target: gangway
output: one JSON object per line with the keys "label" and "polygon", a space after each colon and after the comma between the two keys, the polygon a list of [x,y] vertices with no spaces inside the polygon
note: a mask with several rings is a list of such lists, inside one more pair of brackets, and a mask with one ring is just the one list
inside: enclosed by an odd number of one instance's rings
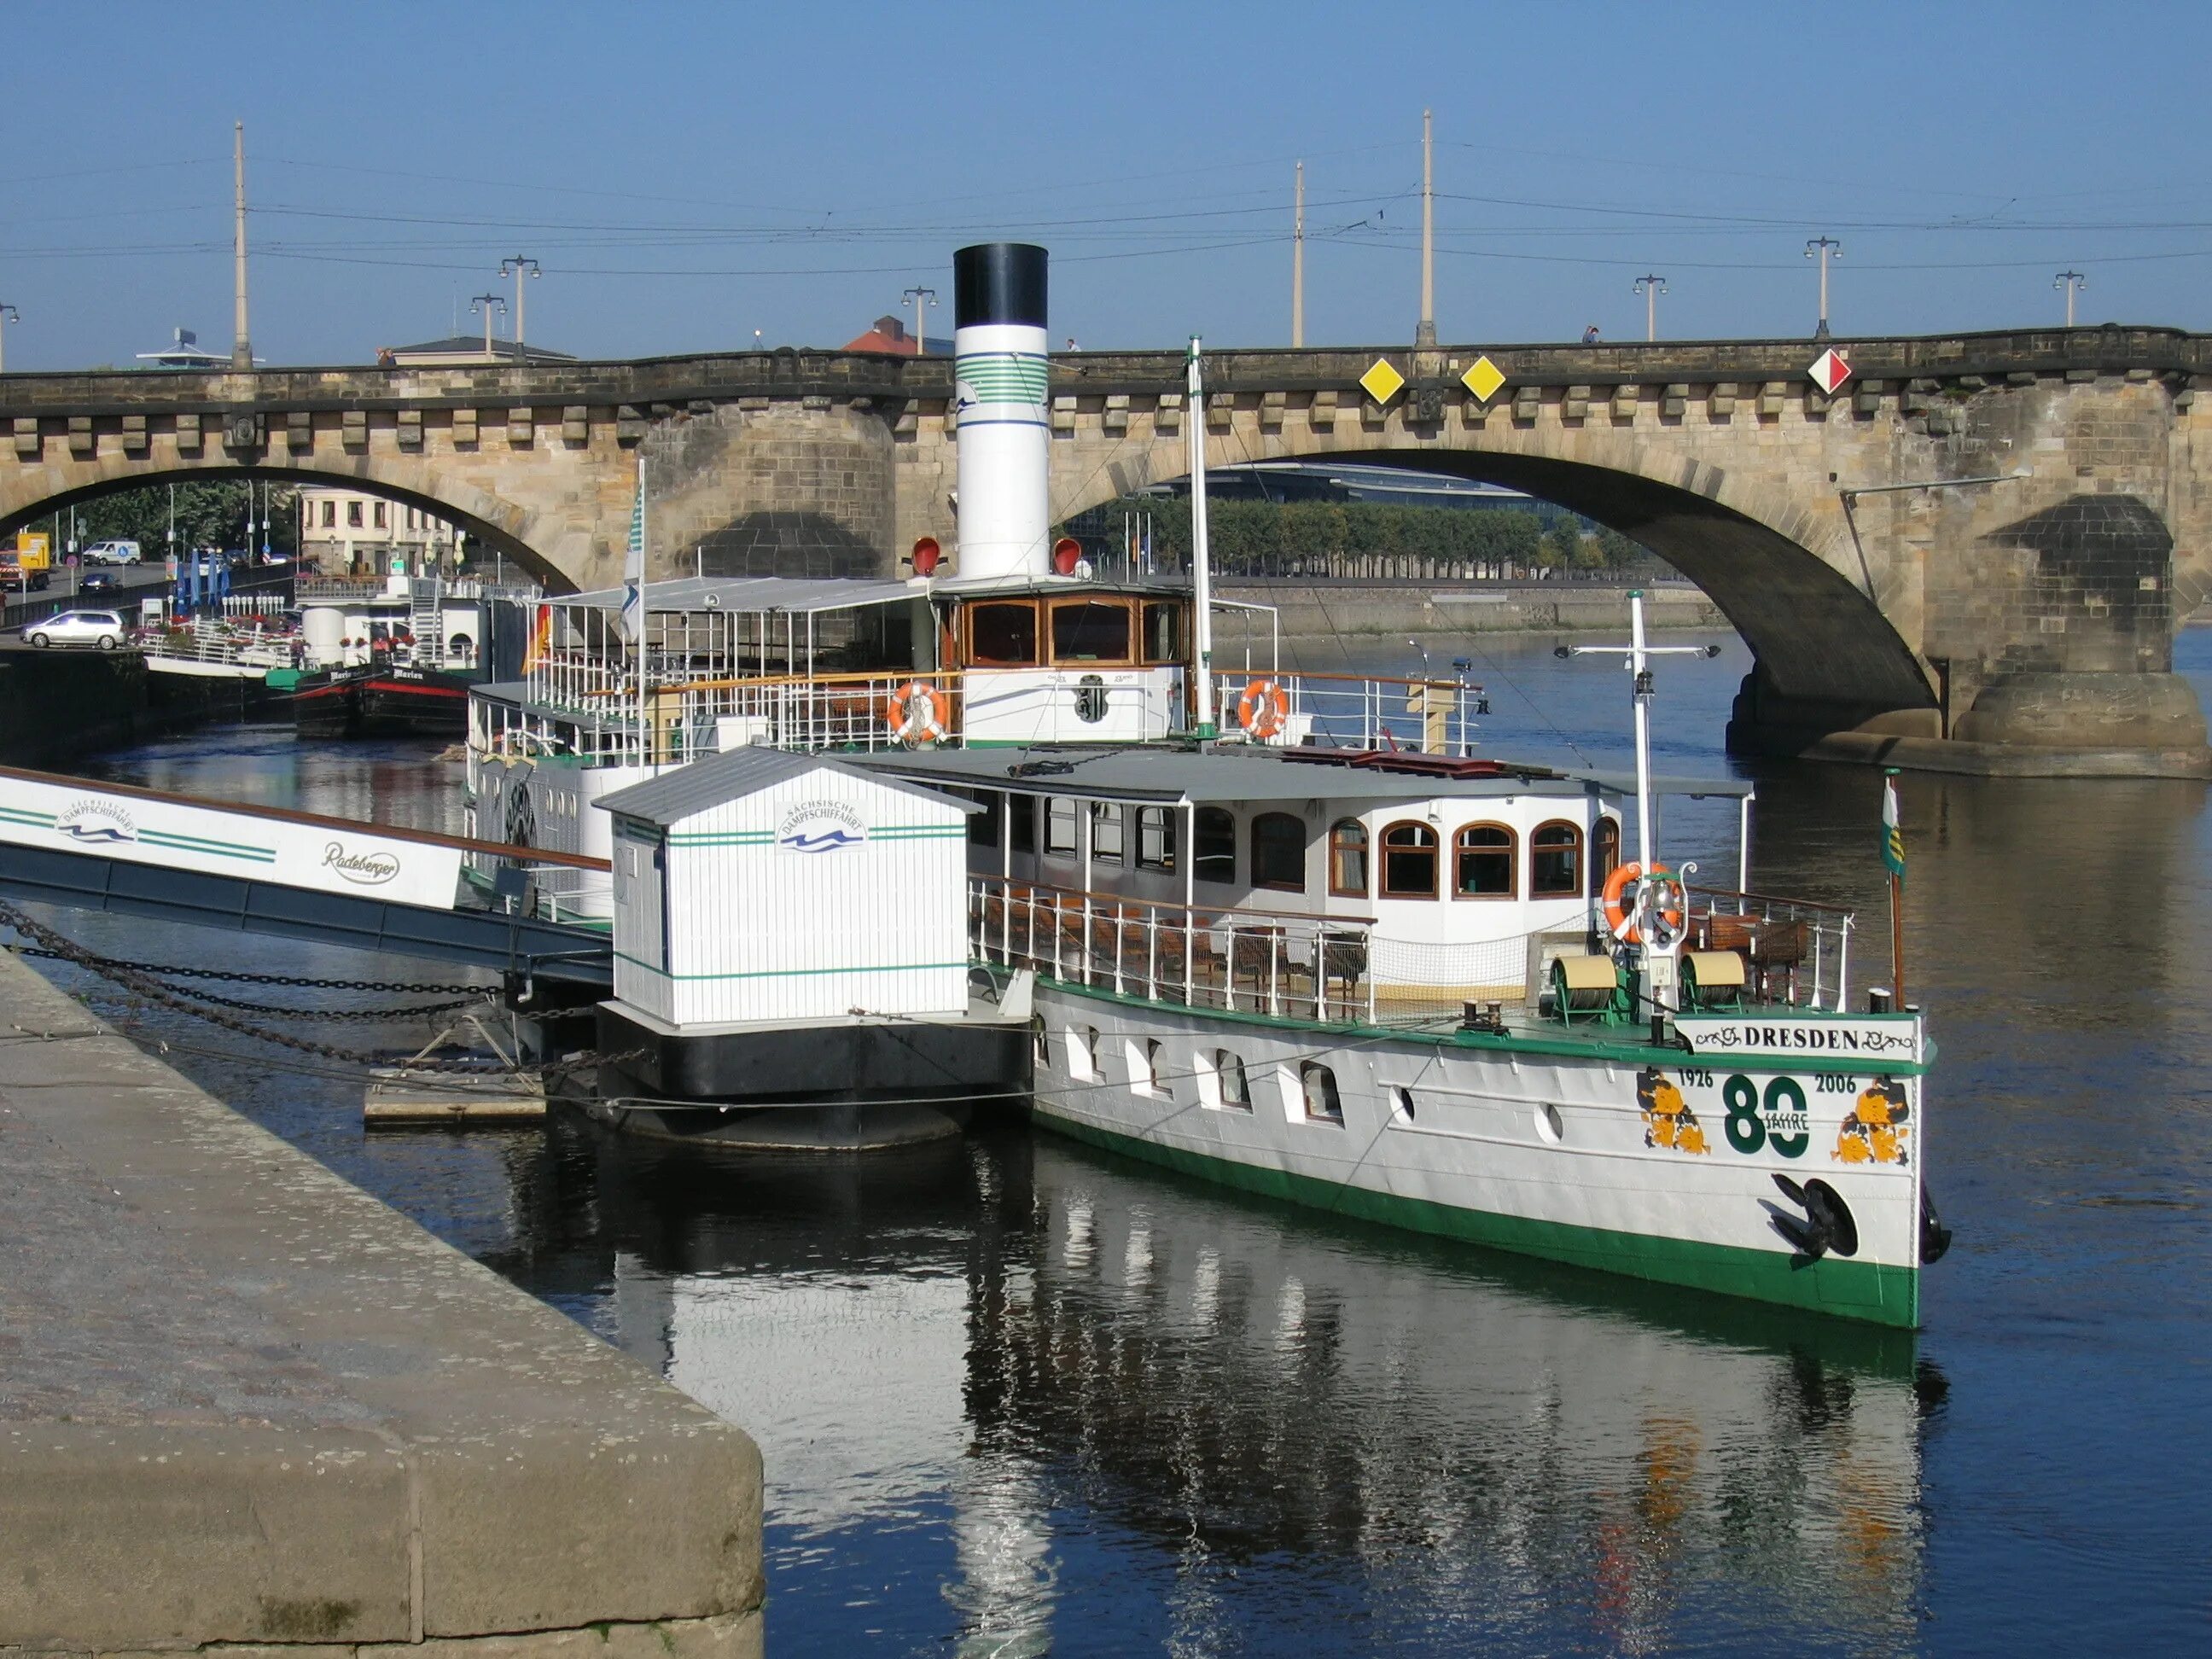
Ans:
{"label": "gangway", "polygon": [[[229,804],[120,784],[20,769],[0,768],[0,891],[15,898],[461,963],[523,978],[568,981],[580,991],[611,990],[612,941],[605,928],[544,921],[528,914],[525,896],[531,871],[547,866],[612,874],[607,860],[261,805]],[[496,861],[495,908],[476,902],[463,886],[462,862],[471,856]]]}

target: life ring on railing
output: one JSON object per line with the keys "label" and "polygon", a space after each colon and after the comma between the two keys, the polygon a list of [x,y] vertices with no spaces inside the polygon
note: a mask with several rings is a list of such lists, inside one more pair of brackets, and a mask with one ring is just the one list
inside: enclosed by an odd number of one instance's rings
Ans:
{"label": "life ring on railing", "polygon": [[1248,684],[1239,700],[1237,713],[1238,725],[1249,736],[1261,741],[1269,741],[1283,731],[1289,715],[1289,702],[1284,690],[1273,678],[1255,678]]}
{"label": "life ring on railing", "polygon": [[895,740],[910,746],[923,741],[941,740],[947,734],[940,719],[938,696],[931,687],[913,679],[890,695],[885,710],[886,728]]}
{"label": "life ring on railing", "polygon": [[[1642,942],[1633,909],[1623,902],[1628,889],[1641,880],[1644,873],[1640,864],[1631,862],[1617,866],[1607,878],[1602,894],[1604,914],[1609,930],[1614,939],[1632,944]],[[1651,880],[1660,887],[1656,912],[1662,923],[1668,931],[1679,938],[1683,927],[1683,889],[1673,872],[1663,866],[1654,866],[1650,872]]]}

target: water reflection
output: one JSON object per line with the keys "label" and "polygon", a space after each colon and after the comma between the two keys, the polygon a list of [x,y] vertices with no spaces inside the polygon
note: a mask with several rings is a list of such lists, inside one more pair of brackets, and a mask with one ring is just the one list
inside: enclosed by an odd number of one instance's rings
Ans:
{"label": "water reflection", "polygon": [[1885,1647],[1910,1638],[1921,1595],[1920,1435],[1932,1380],[1905,1337],[1621,1293],[1601,1281],[1329,1225],[1016,1133],[888,1160],[708,1166],[575,1127],[561,1132],[533,1263],[501,1263],[541,1291],[564,1256],[611,1277],[592,1316],[608,1336],[758,1436],[769,1470],[775,1639],[808,1648],[856,1629],[811,1578],[855,1556],[871,1561],[885,1637],[981,1655],[1106,1650],[1122,1641],[1198,1654],[1266,1647],[1305,1626],[1335,1649],[1483,1640],[1562,1650],[1657,1651],[1720,1632],[1740,1615],[1824,1645]]}

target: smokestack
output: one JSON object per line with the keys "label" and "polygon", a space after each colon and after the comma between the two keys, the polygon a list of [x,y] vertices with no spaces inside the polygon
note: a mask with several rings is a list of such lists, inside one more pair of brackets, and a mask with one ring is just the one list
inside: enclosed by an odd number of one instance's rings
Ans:
{"label": "smokestack", "polygon": [[1042,574],[1049,569],[1048,526],[1048,254],[1044,248],[1016,242],[966,246],[955,253],[955,325],[958,569],[963,579]]}

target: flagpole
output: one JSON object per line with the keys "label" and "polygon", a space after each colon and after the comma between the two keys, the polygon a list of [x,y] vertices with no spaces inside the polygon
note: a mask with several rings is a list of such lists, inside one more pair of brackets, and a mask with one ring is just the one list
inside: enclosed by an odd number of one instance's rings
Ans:
{"label": "flagpole", "polygon": [[[1893,855],[1887,859],[1892,927],[1893,982],[1893,1006],[1901,1012],[1905,1005],[1900,859]],[[1885,780],[1886,800],[1886,848],[1901,849],[1901,815],[1897,800],[1895,780],[1899,775],[1897,769],[1887,769]]]}

